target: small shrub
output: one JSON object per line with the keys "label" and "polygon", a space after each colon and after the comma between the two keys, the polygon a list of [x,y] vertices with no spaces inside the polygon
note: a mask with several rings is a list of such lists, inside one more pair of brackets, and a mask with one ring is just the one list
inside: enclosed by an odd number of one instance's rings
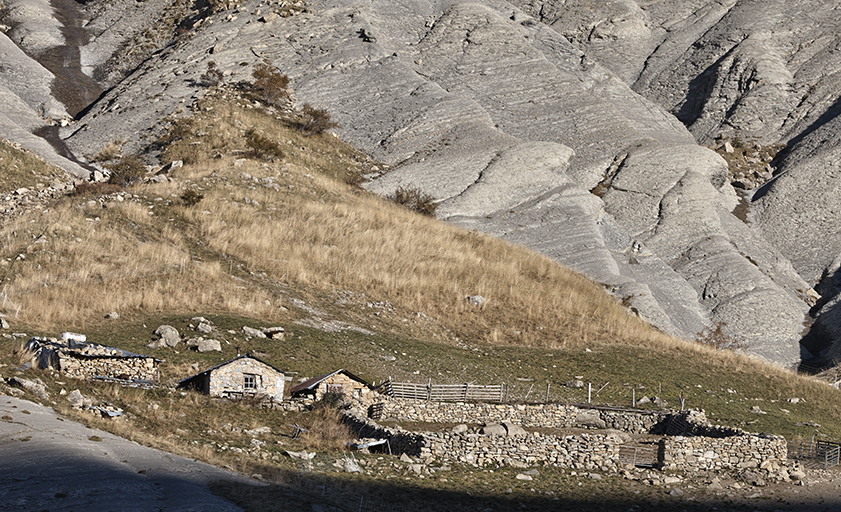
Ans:
{"label": "small shrub", "polygon": [[326,109],[320,109],[314,107],[308,103],[304,103],[302,110],[302,121],[299,125],[299,129],[307,135],[318,135],[331,128],[337,127],[340,125],[331,119],[330,115]]}
{"label": "small shrub", "polygon": [[416,188],[405,188],[401,186],[395,192],[392,198],[394,202],[424,215],[433,216],[437,207],[433,197]]}
{"label": "small shrub", "polygon": [[186,190],[180,197],[183,202],[185,206],[191,207],[196,205],[205,197],[193,190]]}
{"label": "small shrub", "polygon": [[158,138],[154,143],[160,146],[164,147],[179,141],[187,139],[193,136],[195,132],[195,122],[193,118],[184,117],[174,120],[167,129],[165,133]]}
{"label": "small shrub", "polygon": [[732,335],[728,335],[723,332],[723,328],[727,324],[724,322],[715,322],[712,327],[708,327],[696,334],[696,342],[705,345],[710,346],[718,350],[746,350],[749,346],[741,339]]}
{"label": "small shrub", "polygon": [[111,172],[108,183],[120,186],[126,188],[140,181],[146,173],[146,169],[141,158],[137,155],[132,155],[128,156],[123,156],[114,163],[105,165],[105,167]]}
{"label": "small shrub", "polygon": [[200,80],[205,87],[212,87],[217,85],[223,82],[223,73],[216,67],[216,63],[213,61],[209,61],[207,64],[207,69],[205,73],[200,76]]}
{"label": "small shrub", "polygon": [[289,80],[288,76],[283,74],[267,60],[265,59],[260,63],[256,64],[253,69],[252,74],[255,81],[252,85],[253,91],[259,95],[268,105],[275,105],[281,101],[289,98],[290,94],[288,88],[289,84]]}
{"label": "small shrub", "polygon": [[255,158],[266,160],[271,160],[275,158],[281,159],[286,157],[279,144],[260,134],[253,128],[249,128],[245,134],[246,144],[250,151],[248,156]]}

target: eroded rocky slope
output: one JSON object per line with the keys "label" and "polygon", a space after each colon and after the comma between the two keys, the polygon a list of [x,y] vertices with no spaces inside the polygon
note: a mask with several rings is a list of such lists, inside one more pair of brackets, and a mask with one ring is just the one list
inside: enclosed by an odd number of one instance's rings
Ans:
{"label": "eroded rocky slope", "polygon": [[[692,339],[704,327],[723,321],[726,333],[739,336],[755,354],[786,365],[835,355],[841,329],[837,277],[841,240],[835,227],[841,213],[835,120],[839,92],[834,77],[841,60],[835,49],[841,12],[826,2],[735,1],[647,2],[538,1],[338,0],[304,3],[248,1],[239,6],[150,0],[95,3],[77,7],[87,29],[76,65],[110,89],[59,134],[80,161],[113,140],[128,141],[127,148],[142,150],[159,134],[168,116],[180,115],[203,90],[199,77],[213,60],[229,81],[250,80],[252,66],[265,58],[289,75],[299,101],[326,107],[341,126],[339,135],[394,167],[365,186],[386,196],[399,187],[417,188],[437,198],[440,218],[535,248],[603,283],[632,309],[666,332]],[[8,107],[0,115],[0,136],[20,142],[80,175],[86,171],[33,134],[47,123],[69,119],[67,107],[56,100],[61,83],[48,84],[52,73],[38,62],[51,47],[69,45],[51,5],[41,0],[19,0],[4,7],[0,21],[8,27],[0,38],[5,63],[0,76],[0,96]],[[705,145],[726,140],[746,144],[786,143],[760,189],[735,191],[727,162]]]}

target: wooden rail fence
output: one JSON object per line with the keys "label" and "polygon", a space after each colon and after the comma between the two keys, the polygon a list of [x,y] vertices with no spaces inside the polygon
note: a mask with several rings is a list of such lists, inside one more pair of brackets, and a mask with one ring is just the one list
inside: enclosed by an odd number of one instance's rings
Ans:
{"label": "wooden rail fence", "polygon": [[503,402],[505,398],[505,385],[476,385],[467,383],[454,385],[444,384],[433,384],[430,380],[427,384],[405,383],[394,382],[389,379],[383,386],[386,394],[395,398],[410,400],[445,401],[471,401],[494,402]]}

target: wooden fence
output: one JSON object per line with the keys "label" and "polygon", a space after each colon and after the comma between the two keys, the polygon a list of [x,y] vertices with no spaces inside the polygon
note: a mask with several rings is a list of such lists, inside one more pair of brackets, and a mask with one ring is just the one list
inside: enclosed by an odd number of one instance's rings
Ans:
{"label": "wooden fence", "polygon": [[393,382],[389,379],[383,386],[386,394],[395,398],[410,400],[445,401],[471,401],[494,402],[503,402],[505,398],[505,385],[475,385],[466,383],[453,385],[443,384],[434,384],[430,381],[426,384],[404,383]]}

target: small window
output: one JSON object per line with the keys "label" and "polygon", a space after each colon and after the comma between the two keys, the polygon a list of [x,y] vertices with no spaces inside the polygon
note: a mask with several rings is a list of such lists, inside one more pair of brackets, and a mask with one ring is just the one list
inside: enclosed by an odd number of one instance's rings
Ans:
{"label": "small window", "polygon": [[253,374],[243,374],[244,379],[243,384],[243,390],[257,390],[257,376]]}
{"label": "small window", "polygon": [[340,394],[344,392],[342,384],[327,384],[327,393],[336,393]]}

